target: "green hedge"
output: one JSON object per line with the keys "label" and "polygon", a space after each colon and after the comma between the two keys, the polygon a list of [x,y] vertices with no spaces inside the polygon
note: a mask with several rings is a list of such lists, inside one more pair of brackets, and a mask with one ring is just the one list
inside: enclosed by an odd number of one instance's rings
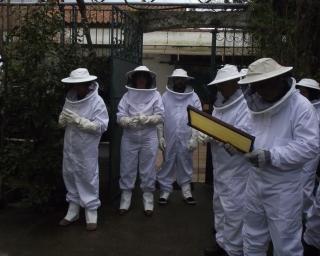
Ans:
{"label": "green hedge", "polygon": [[4,50],[6,77],[6,90],[1,92],[3,129],[2,134],[2,146],[0,150],[0,181],[2,200],[9,192],[14,194],[16,199],[23,200],[35,206],[43,205],[53,200],[57,200],[58,189],[62,184],[61,172],[63,131],[57,127],[57,120],[63,104],[65,91],[60,81],[62,77],[67,76],[70,71],[79,65],[81,57],[76,54],[76,45],[66,45],[62,48],[56,39],[62,27],[62,18],[55,5],[44,5],[33,9],[24,20],[19,27],[15,27],[8,35],[8,42],[5,46]]}

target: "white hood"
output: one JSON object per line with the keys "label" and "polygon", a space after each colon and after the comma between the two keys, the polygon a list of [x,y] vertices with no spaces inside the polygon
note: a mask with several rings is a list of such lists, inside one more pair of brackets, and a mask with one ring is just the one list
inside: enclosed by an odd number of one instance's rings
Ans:
{"label": "white hood", "polygon": [[218,110],[223,110],[227,109],[232,106],[236,103],[240,101],[244,97],[242,92],[241,89],[238,89],[228,100],[224,101],[224,98],[220,91],[217,92],[216,99],[214,103],[213,104],[215,109]]}
{"label": "white hood", "polygon": [[126,87],[128,90],[127,95],[128,93],[128,99],[131,103],[136,104],[147,103],[156,95],[157,91],[157,89],[156,88],[148,89],[138,89],[127,86]]}
{"label": "white hood", "polygon": [[289,85],[288,83],[289,88],[287,92],[281,99],[277,101],[272,103],[264,101],[260,95],[256,92],[253,91],[251,86],[248,84],[241,85],[241,88],[243,92],[245,99],[246,99],[249,110],[252,114],[261,114],[273,112],[275,111],[296,91],[295,87],[295,83],[296,83],[294,78],[290,78]]}
{"label": "white hood", "polygon": [[166,89],[169,94],[177,100],[183,100],[191,96],[194,92],[193,88],[191,86],[187,86],[185,92],[181,93],[173,91],[174,90],[168,87],[170,86],[167,86]]}

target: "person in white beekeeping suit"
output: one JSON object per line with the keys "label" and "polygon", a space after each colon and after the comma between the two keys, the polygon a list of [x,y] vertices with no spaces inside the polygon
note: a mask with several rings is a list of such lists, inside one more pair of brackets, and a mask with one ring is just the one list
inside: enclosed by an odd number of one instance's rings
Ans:
{"label": "person in white beekeeping suit", "polygon": [[198,137],[199,133],[187,125],[188,121],[187,106],[190,105],[195,107],[200,110],[202,109],[201,102],[191,86],[190,82],[193,78],[189,76],[185,70],[181,69],[175,69],[170,77],[168,77],[168,82],[166,90],[162,97],[165,110],[164,126],[158,126],[158,133],[160,148],[164,153],[164,162],[157,174],[157,180],[160,186],[160,197],[158,202],[161,206],[167,204],[169,196],[173,189],[173,185],[175,178],[181,189],[183,198],[187,204],[194,205],[196,202],[192,195],[191,188],[193,169],[192,155],[198,144]]}
{"label": "person in white beekeeping suit", "polygon": [[[320,191],[319,186],[315,197],[313,193],[315,185],[316,173],[316,168],[318,167],[319,159],[319,155],[305,165],[303,171],[304,173],[303,178],[305,179],[304,192],[304,206],[306,222],[306,229],[304,235],[304,255],[313,256],[318,256],[320,253]],[[313,105],[316,109],[319,117],[320,115],[320,87],[318,82],[312,79],[304,78],[298,82],[296,87],[300,90],[300,93],[310,100]]]}
{"label": "person in white beekeeping suit", "polygon": [[239,81],[249,109],[251,118],[250,126],[255,137],[253,152],[244,155],[254,167],[249,174],[246,191],[245,211],[243,232],[244,250],[244,255],[266,255],[270,239],[272,239],[274,255],[289,256],[303,256],[303,248],[301,240],[302,232],[303,186],[301,177],[303,165],[318,155],[319,151],[319,123],[317,119],[317,114],[312,104],[295,89],[295,80],[289,76],[293,67],[284,67],[271,58],[261,58],[249,65],[247,76]]}
{"label": "person in white beekeeping suit", "polygon": [[305,79],[301,79],[296,85],[296,87],[300,92],[300,93],[308,99],[310,99],[309,100],[315,108],[319,116],[320,116],[320,87],[319,83],[315,80],[314,79],[304,78]]}
{"label": "person in white beekeeping suit", "polygon": [[152,216],[154,208],[154,200],[153,193],[155,189],[156,171],[156,161],[158,146],[157,130],[156,126],[163,121],[164,110],[161,96],[156,87],[156,74],[148,69],[146,66],[140,66],[127,73],[128,83],[126,87],[128,91],[122,98],[118,106],[117,121],[123,129],[121,144],[120,181],[121,196],[119,212],[122,215],[129,210],[131,203],[132,191],[134,188],[138,169],[141,182],[140,186],[143,193],[143,198],[144,212],[146,216]]}
{"label": "person in white beekeeping suit", "polygon": [[318,186],[315,198],[311,207],[308,213],[305,232],[303,236],[304,244],[304,255],[307,256],[319,256],[320,254],[320,186]]}
{"label": "person in white beekeeping suit", "polygon": [[80,206],[85,208],[85,214],[87,226],[87,230],[92,231],[97,229],[97,210],[100,205],[99,194],[99,177],[98,154],[98,147],[102,133],[106,131],[108,127],[109,118],[106,106],[103,100],[98,94],[98,90],[99,84],[95,81],[98,77],[90,75],[87,69],[83,68],[78,68],[70,73],[70,77],[62,79],[63,83],[68,85],[69,89],[66,98],[64,106],[59,118],[59,124],[65,128],[63,156],[63,177],[67,192],[66,200],[70,204],[66,216],[59,222],[60,226],[68,226],[79,218]]}
{"label": "person in white beekeeping suit", "polygon": [[[242,233],[244,210],[244,196],[248,176],[251,165],[239,154],[232,154],[225,148],[223,144],[206,137],[204,142],[211,141],[211,148],[212,156],[214,189],[213,202],[216,244],[213,248],[205,249],[205,255],[230,255],[238,256],[243,255],[243,246]],[[241,90],[237,82],[244,73],[240,73],[236,66],[227,64],[218,71],[214,80],[207,85],[210,87],[216,87],[217,91],[216,98],[214,104],[213,116],[233,126],[246,132],[251,133],[249,126],[249,117],[247,105]]]}
{"label": "person in white beekeeping suit", "polygon": [[[304,213],[304,219],[306,219],[311,206],[312,206],[314,198],[314,193],[316,177],[317,168],[319,163],[319,155],[304,165],[303,170],[302,176],[304,183],[303,182],[304,198],[304,205],[303,209]],[[318,82],[312,79],[305,78],[296,83],[296,87],[300,92],[303,95],[311,102],[316,109],[318,114],[318,121],[320,117],[320,87]]]}

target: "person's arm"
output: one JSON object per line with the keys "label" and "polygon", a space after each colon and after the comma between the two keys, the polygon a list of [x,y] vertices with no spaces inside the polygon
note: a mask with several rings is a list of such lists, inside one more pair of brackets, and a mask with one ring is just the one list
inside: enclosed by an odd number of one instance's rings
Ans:
{"label": "person's arm", "polygon": [[82,117],[76,113],[66,108],[64,109],[62,113],[68,123],[75,125],[75,126],[84,131],[96,134],[101,134],[105,131],[107,130],[108,126],[109,118],[107,110],[105,105],[103,101],[101,100],[102,101],[98,101],[94,108],[92,115],[88,118]]}
{"label": "person's arm", "polygon": [[138,122],[138,117],[130,117],[129,115],[128,106],[129,106],[127,102],[126,97],[127,94],[125,94],[120,101],[118,106],[117,119],[117,123],[123,128],[133,128],[137,126]]}
{"label": "person's arm", "polygon": [[105,104],[102,99],[101,100],[97,105],[95,110],[93,114],[92,123],[94,128],[91,130],[94,132],[101,134],[105,132],[108,128],[109,121],[109,117],[107,109]]}
{"label": "person's arm", "polygon": [[161,123],[157,125],[157,134],[159,143],[159,147],[164,153],[166,146],[166,142],[164,136],[164,127],[163,123]]}
{"label": "person's arm", "polygon": [[288,144],[281,146],[276,146],[270,149],[271,164],[276,167],[282,170],[290,170],[300,165],[302,166],[304,163],[313,158],[319,153],[319,124],[316,113],[313,109],[309,108],[299,115],[293,125],[293,140],[289,141]]}

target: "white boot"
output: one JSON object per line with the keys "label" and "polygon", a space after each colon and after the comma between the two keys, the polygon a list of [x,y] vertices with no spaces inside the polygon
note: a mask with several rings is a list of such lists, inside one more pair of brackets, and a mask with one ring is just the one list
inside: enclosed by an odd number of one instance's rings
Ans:
{"label": "white boot", "polygon": [[85,209],[85,213],[87,228],[88,231],[93,231],[97,229],[97,210],[93,210]]}
{"label": "white boot", "polygon": [[123,190],[121,194],[121,197],[119,211],[120,209],[120,214],[122,214],[128,211],[130,207],[131,203],[132,193],[132,191],[128,190]]}
{"label": "white boot", "polygon": [[143,199],[144,211],[147,216],[148,216],[152,215],[154,208],[154,197],[152,192],[144,192],[143,195]]}
{"label": "white boot", "polygon": [[165,191],[161,191],[160,196],[160,198],[164,198],[164,199],[168,200],[169,196],[170,196],[170,192]]}
{"label": "white boot", "polygon": [[160,205],[164,205],[168,204],[168,199],[170,195],[170,192],[166,191],[161,191],[160,194],[158,202]]}
{"label": "white boot", "polygon": [[69,203],[68,211],[65,217],[60,221],[59,225],[62,226],[67,226],[71,224],[73,222],[79,219],[80,206],[72,202]]}
{"label": "white boot", "polygon": [[182,186],[181,189],[182,194],[185,199],[191,197],[192,197],[191,188],[190,184],[186,184]]}
{"label": "white boot", "polygon": [[181,189],[184,200],[187,204],[191,205],[195,205],[196,203],[195,199],[193,197],[191,192],[191,188],[190,184],[186,184],[182,186],[181,185]]}
{"label": "white boot", "polygon": [[71,222],[72,222],[78,219],[79,218],[80,206],[74,203],[70,202],[69,204],[68,211],[65,217],[63,218],[65,219]]}

